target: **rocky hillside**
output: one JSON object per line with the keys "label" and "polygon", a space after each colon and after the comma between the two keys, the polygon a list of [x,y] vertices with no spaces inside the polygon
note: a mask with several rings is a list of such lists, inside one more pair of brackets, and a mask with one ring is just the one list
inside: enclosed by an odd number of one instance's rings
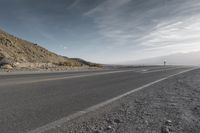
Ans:
{"label": "rocky hillside", "polygon": [[97,64],[90,63],[80,60],[67,58],[67,57],[60,56],[52,52],[51,52],[37,44],[34,44],[30,42],[21,39],[7,33],[1,30],[0,31],[0,66],[3,67],[7,66],[9,68],[14,67],[18,68],[20,67],[27,68],[25,67],[31,68],[44,67],[48,68],[49,67],[71,67],[90,66],[94,66]]}

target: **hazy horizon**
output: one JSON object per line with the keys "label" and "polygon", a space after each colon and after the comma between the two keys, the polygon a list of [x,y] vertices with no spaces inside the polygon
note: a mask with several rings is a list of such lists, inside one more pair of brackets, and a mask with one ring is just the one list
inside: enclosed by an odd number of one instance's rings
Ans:
{"label": "hazy horizon", "polygon": [[200,50],[200,1],[198,0],[144,0],[56,0],[40,0],[0,0],[0,15],[1,19],[0,24],[0,28],[14,35],[32,42],[37,43],[46,48],[58,54],[70,57],[76,57],[95,62],[104,63],[109,63],[109,64],[129,61],[162,56],[183,52],[185,53]]}
{"label": "hazy horizon", "polygon": [[187,65],[200,66],[200,51],[192,51],[194,52],[189,52],[187,53],[183,52],[172,54],[160,56],[148,58],[146,58],[139,60],[131,60],[123,62],[116,63],[116,64],[131,65],[163,65],[165,60],[167,66],[168,65]]}

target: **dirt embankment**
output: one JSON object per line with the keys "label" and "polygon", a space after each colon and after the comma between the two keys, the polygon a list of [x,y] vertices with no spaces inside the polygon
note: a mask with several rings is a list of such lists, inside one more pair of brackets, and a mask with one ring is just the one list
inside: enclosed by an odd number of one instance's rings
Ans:
{"label": "dirt embankment", "polygon": [[107,106],[96,111],[66,123],[61,126],[44,133],[199,133],[200,131],[200,70],[198,69],[172,78],[164,81],[155,85],[144,89],[115,102],[111,105]]}

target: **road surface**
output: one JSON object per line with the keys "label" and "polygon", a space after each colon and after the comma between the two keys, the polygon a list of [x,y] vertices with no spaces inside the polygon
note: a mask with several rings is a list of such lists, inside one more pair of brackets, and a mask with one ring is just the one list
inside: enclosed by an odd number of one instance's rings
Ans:
{"label": "road surface", "polygon": [[5,75],[7,74],[0,75],[0,133],[25,133],[72,114],[90,107],[107,100],[125,93],[146,84],[154,81],[180,72],[191,68],[187,67],[142,67],[138,68],[123,68],[119,69],[85,72],[64,72],[60,73],[22,74],[13,74]]}

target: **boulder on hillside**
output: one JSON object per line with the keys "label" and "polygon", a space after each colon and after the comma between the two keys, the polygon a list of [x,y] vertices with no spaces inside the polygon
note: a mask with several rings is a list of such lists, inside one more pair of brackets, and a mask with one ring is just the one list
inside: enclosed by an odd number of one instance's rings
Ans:
{"label": "boulder on hillside", "polygon": [[5,57],[0,57],[0,68],[5,69],[13,69],[13,61]]}
{"label": "boulder on hillside", "polygon": [[8,46],[12,46],[12,41],[6,38],[2,38],[1,36],[0,40],[0,44],[3,45]]}
{"label": "boulder on hillside", "polygon": [[12,67],[13,61],[5,57],[0,57],[0,66],[9,65],[11,65]]}
{"label": "boulder on hillside", "polygon": [[4,65],[2,65],[1,68],[4,69],[13,69],[12,65],[8,64]]}

